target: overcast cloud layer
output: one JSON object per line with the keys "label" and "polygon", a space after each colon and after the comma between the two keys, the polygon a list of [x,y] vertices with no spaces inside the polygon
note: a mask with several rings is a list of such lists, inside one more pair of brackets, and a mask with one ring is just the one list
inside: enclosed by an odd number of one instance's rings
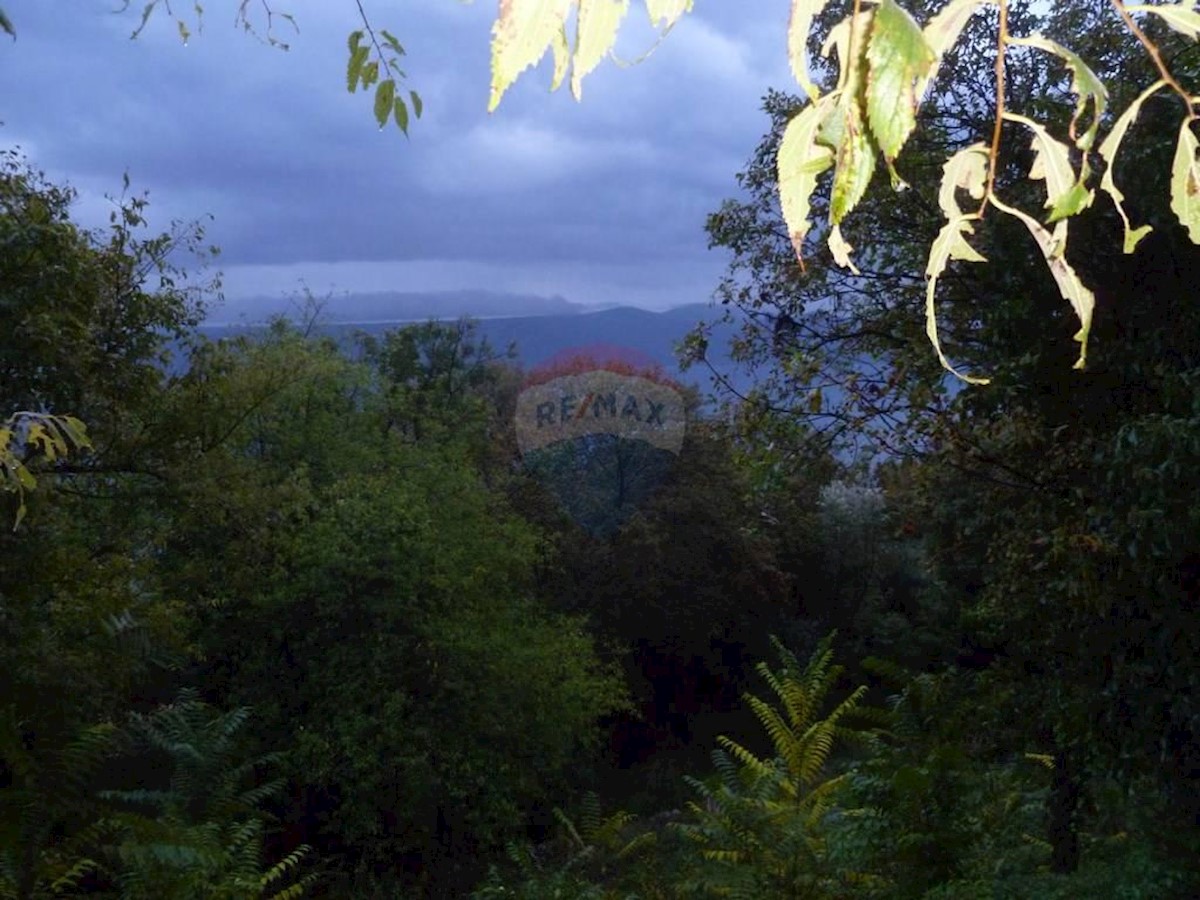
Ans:
{"label": "overcast cloud layer", "polygon": [[[659,308],[708,300],[725,264],[723,255],[707,250],[703,218],[736,190],[734,178],[767,125],[759,103],[767,87],[788,84],[784,39],[788,0],[700,0],[649,59],[630,69],[606,62],[584,82],[581,105],[565,90],[549,95],[549,62],[524,75],[493,115],[487,115],[489,38],[497,4],[483,0],[365,0],[374,25],[393,31],[409,50],[406,69],[426,110],[406,141],[394,127],[376,130],[369,97],[345,92],[346,34],[360,25],[353,0],[272,0],[275,7],[296,15],[298,35],[280,23],[277,33],[292,45],[287,53],[264,46],[232,27],[236,0],[207,0],[203,31],[184,46],[164,10],[135,42],[128,40],[143,3],[114,16],[121,0],[2,0],[19,38],[0,41],[4,92],[0,145],[20,145],[35,165],[81,190],[80,219],[98,226],[108,218],[104,195],[118,193],[127,170],[136,189],[149,189],[156,223],[214,215],[208,236],[219,246],[228,297],[293,293],[302,280],[315,292],[479,289],[558,295],[579,303],[624,303]],[[654,41],[641,0],[633,0],[619,50],[632,59]],[[176,0],[176,12],[190,12],[191,0]]]}

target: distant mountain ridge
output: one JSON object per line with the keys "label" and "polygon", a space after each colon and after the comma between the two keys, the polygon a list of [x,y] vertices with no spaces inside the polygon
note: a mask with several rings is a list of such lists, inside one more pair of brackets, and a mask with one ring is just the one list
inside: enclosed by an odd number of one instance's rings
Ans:
{"label": "distant mountain ridge", "polygon": [[[488,340],[494,351],[502,353],[515,344],[518,362],[527,369],[576,351],[610,347],[627,349],[662,366],[666,373],[686,383],[698,383],[703,390],[709,388],[709,373],[704,366],[682,373],[676,355],[676,347],[699,322],[719,318],[719,313],[707,304],[692,304],[659,312],[624,306],[597,310],[565,302],[570,311],[563,313],[522,315],[512,314],[489,317],[469,313],[387,319],[333,320],[326,310],[316,329],[349,346],[356,332],[377,335],[391,329],[432,318],[457,319],[464,315],[477,320],[479,333]],[[710,360],[721,369],[730,371],[727,353],[734,326],[723,324],[715,326],[710,341]],[[200,330],[212,339],[255,331],[262,323],[263,317],[238,323],[208,322]]]}
{"label": "distant mountain ridge", "polygon": [[[415,292],[394,291],[350,293],[317,299],[321,304],[321,318],[331,324],[395,323],[436,319],[455,319],[465,316],[479,319],[516,316],[569,316],[589,312],[592,308],[560,297],[478,290],[456,290],[452,291]],[[252,325],[278,315],[294,318],[303,314],[303,298],[277,296],[240,298],[227,301],[210,313],[206,324],[211,326]]]}

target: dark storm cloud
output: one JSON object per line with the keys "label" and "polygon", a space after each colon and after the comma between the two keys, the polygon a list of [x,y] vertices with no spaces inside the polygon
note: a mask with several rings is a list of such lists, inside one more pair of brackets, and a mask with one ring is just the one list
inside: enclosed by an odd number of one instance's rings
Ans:
{"label": "dark storm cloud", "polygon": [[[126,170],[138,189],[148,189],[160,221],[212,213],[211,239],[220,244],[231,290],[288,290],[308,269],[354,290],[370,270],[381,288],[473,287],[509,289],[532,284],[573,299],[603,300],[603,287],[646,286],[645,303],[670,303],[672,280],[682,303],[705,298],[724,262],[706,251],[703,218],[736,188],[732,176],[751,152],[765,124],[757,100],[768,86],[783,84],[786,0],[742,5],[701,1],[648,59],[630,71],[608,63],[585,81],[582,105],[563,93],[549,95],[547,65],[525,75],[491,117],[486,115],[489,29],[496,5],[442,0],[367,4],[377,23],[393,30],[410,49],[406,68],[425,102],[425,117],[412,125],[412,140],[373,127],[369,97],[348,95],[344,89],[345,34],[358,24],[350,1],[291,2],[301,33],[277,30],[293,47],[286,53],[271,50],[231,28],[233,3],[207,3],[204,30],[183,46],[162,12],[137,42],[128,40],[138,9],[113,16],[114,0],[6,0],[5,8],[18,27],[18,40],[0,49],[6,90],[0,141],[22,144],[34,163],[75,184],[82,193],[81,215],[100,221],[102,193],[116,191]],[[640,1],[635,0],[620,52],[635,57],[652,41]],[[464,283],[442,284],[458,270]]]}

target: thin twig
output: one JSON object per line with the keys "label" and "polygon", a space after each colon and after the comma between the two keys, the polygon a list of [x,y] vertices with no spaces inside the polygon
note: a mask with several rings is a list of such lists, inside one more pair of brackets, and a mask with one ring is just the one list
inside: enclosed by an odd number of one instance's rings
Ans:
{"label": "thin twig", "polygon": [[389,77],[395,79],[396,76],[388,59],[384,54],[368,18],[361,0],[355,0],[361,20],[378,57]]}
{"label": "thin twig", "polygon": [[991,145],[989,153],[989,164],[986,189],[977,214],[982,216],[992,195],[998,163],[1005,104],[1005,57],[1008,38],[1008,9],[1007,0],[999,0],[999,14],[997,44],[997,54],[995,66],[996,94],[996,110]]}
{"label": "thin twig", "polygon": [[1161,77],[1183,101],[1189,113],[1193,114],[1193,99],[1174,77],[1166,66],[1156,45],[1145,35],[1124,5],[1123,0],[1110,0],[1111,4],[1117,12],[1126,26],[1146,49],[1159,72]]}

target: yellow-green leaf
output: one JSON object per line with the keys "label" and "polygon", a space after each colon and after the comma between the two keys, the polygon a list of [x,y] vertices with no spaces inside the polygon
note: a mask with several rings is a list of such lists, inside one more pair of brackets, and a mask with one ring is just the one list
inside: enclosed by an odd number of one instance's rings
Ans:
{"label": "yellow-green leaf", "polygon": [[970,196],[977,200],[982,200],[985,190],[989,152],[987,147],[980,142],[957,152],[943,167],[943,176],[939,192],[939,206],[948,220],[964,215],[957,202],[957,190],[967,190]]}
{"label": "yellow-green leaf", "polygon": [[782,212],[788,232],[799,259],[803,264],[803,242],[811,227],[811,197],[816,185],[818,176],[833,164],[833,151],[817,142],[817,133],[824,119],[835,110],[839,94],[835,92],[809,105],[789,121],[781,140],[776,162]]}
{"label": "yellow-green leaf", "polygon": [[522,71],[538,63],[563,27],[571,5],[571,0],[500,0],[498,17],[493,26],[491,62],[491,89],[488,111],[494,111],[504,94]]}
{"label": "yellow-green leaf", "polygon": [[917,103],[916,84],[927,75],[935,61],[935,54],[926,41],[920,28],[910,15],[893,0],[883,0],[876,11],[871,29],[867,59],[869,64],[866,99],[867,117],[873,135],[889,164],[895,159],[915,126]]}
{"label": "yellow-green leaf", "polygon": [[395,98],[395,81],[390,78],[379,83],[376,92],[374,102],[374,112],[375,118],[380,128],[385,126],[389,118],[393,115]]}
{"label": "yellow-green leaf", "polygon": [[594,69],[614,45],[619,26],[628,9],[628,0],[579,0],[576,23],[577,35],[572,68],[571,87],[572,93],[577,100],[581,98],[581,80]]}
{"label": "yellow-green leaf", "polygon": [[1140,240],[1152,230],[1151,226],[1145,225],[1133,230],[1123,205],[1124,195],[1115,185],[1114,174],[1116,155],[1128,129],[1136,119],[1142,105],[1152,94],[1166,86],[1166,81],[1159,80],[1143,91],[1118,118],[1109,134],[1101,144],[1098,151],[1107,164],[1100,183],[1100,188],[1109,194],[1124,224],[1124,250],[1126,254],[1132,253]]}
{"label": "yellow-green leaf", "polygon": [[839,225],[835,224],[831,228],[827,243],[836,263],[840,266],[849,270],[856,275],[861,274],[853,262],[851,256],[854,248],[841,233]]}
{"label": "yellow-green leaf", "polygon": [[943,367],[965,382],[980,385],[989,383],[989,379],[966,375],[960,372],[951,365],[941,346],[936,317],[936,283],[951,259],[979,263],[987,260],[966,241],[966,236],[974,231],[973,222],[979,219],[978,213],[965,214],[960,210],[957,199],[957,190],[966,190],[973,198],[982,199],[985,191],[988,151],[984,144],[975,144],[958,152],[945,163],[939,193],[939,205],[949,221],[943,227],[931,247],[926,269],[926,333]]}
{"label": "yellow-green leaf", "polygon": [[1187,230],[1193,243],[1200,243],[1200,161],[1197,157],[1200,152],[1200,144],[1191,128],[1194,117],[1187,117],[1181,126],[1172,168],[1171,189],[1171,208]]}
{"label": "yellow-green leaf", "polygon": [[656,27],[662,25],[668,28],[672,27],[683,14],[692,10],[694,0],[646,0],[646,7],[652,24]]}
{"label": "yellow-green leaf", "polygon": [[934,55],[934,63],[918,81],[915,90],[917,101],[921,100],[929,84],[935,79],[944,55],[953,47],[970,17],[983,5],[991,5],[996,0],[952,0],[930,20],[923,32],[926,42]]}
{"label": "yellow-green leaf", "polygon": [[[874,10],[865,10],[856,15],[847,16],[831,29],[821,47],[822,58],[829,58],[831,51],[836,51],[839,64],[837,87],[857,97],[860,93],[863,82],[863,73],[866,67],[866,50],[874,15]],[[852,57],[851,48],[852,43],[854,48]]]}
{"label": "yellow-green leaf", "polygon": [[985,258],[967,243],[965,235],[973,233],[974,229],[971,223],[979,218],[977,213],[957,215],[944,225],[932,245],[926,269],[926,333],[943,367],[958,378],[968,383],[982,385],[988,384],[990,379],[961,373],[948,361],[940,342],[936,314],[936,293],[937,281],[951,259],[973,262],[986,262]]}
{"label": "yellow-green leaf", "polygon": [[[1004,119],[1022,124],[1032,132],[1032,145],[1034,152],[1034,160],[1028,176],[1034,180],[1046,180],[1048,198],[1043,206],[1050,209],[1059,207],[1078,181],[1070,160],[1070,154],[1067,145],[1051,136],[1043,126],[1023,116],[1005,112]],[[1090,191],[1087,199],[1090,204]]]}
{"label": "yellow-green leaf", "polygon": [[875,151],[864,127],[859,106],[849,95],[843,94],[839,110],[844,123],[843,137],[835,152],[836,166],[830,200],[830,222],[835,225],[841,222],[862,198],[874,172],[875,160]]}
{"label": "yellow-green leaf", "polygon": [[1125,7],[1129,13],[1150,13],[1160,17],[1174,30],[1185,35],[1194,40],[1200,37],[1200,13],[1195,8],[1195,2],[1182,2],[1173,4],[1153,5],[1137,5]]}
{"label": "yellow-green leaf", "polygon": [[[1039,34],[1034,34],[1027,38],[1012,40],[1013,44],[1033,47],[1057,56],[1064,61],[1072,75],[1071,91],[1077,96],[1075,109],[1069,127],[1069,134],[1078,149],[1087,151],[1091,148],[1102,117],[1107,107],[1108,93],[1105,86],[1087,64],[1073,51]],[[1093,106],[1091,124],[1082,135],[1078,134],[1078,122],[1086,111],[1089,103]]]}
{"label": "yellow-green leaf", "polygon": [[810,79],[807,66],[807,43],[814,19],[821,13],[827,4],[827,0],[792,0],[788,24],[787,41],[788,57],[792,73],[811,101],[815,101],[820,97],[820,92]]}
{"label": "yellow-green leaf", "polygon": [[1019,209],[1008,206],[993,195],[988,199],[998,209],[1021,220],[1035,239],[1062,296],[1070,303],[1082,326],[1073,338],[1081,344],[1079,357],[1073,368],[1082,369],[1086,367],[1087,344],[1093,317],[1095,304],[1094,294],[1082,282],[1078,275],[1066,260],[1064,253],[1068,238],[1068,224],[1066,220],[1058,222],[1053,232],[1049,231],[1035,219]]}

